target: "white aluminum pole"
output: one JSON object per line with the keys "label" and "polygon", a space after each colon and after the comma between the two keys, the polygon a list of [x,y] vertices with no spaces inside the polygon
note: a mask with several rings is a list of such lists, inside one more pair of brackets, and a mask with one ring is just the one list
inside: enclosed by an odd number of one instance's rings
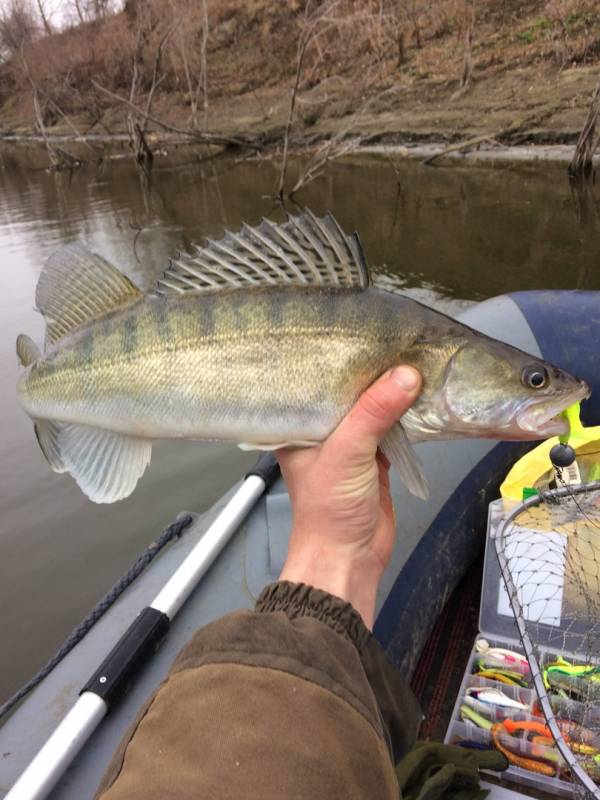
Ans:
{"label": "white aluminum pole", "polygon": [[[9,791],[4,800],[44,800],[51,791],[108,711],[108,704],[95,693],[88,691],[83,693]],[[250,474],[235,493],[167,583],[151,603],[151,607],[166,614],[172,620],[264,491],[267,483],[260,475]]]}

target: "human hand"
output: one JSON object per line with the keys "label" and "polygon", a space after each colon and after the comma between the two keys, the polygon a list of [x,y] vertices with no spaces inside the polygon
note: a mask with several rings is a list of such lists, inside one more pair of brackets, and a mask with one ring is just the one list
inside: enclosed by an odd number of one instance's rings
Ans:
{"label": "human hand", "polygon": [[353,408],[331,435],[318,447],[302,449],[283,449],[276,452],[290,496],[293,513],[293,526],[287,558],[279,579],[309,584],[349,601],[360,614],[368,627],[372,628],[377,587],[382,574],[390,560],[394,544],[395,520],[389,484],[389,464],[378,448],[380,441],[417,398],[421,387],[421,375],[411,367],[401,366],[385,374],[363,393]]}

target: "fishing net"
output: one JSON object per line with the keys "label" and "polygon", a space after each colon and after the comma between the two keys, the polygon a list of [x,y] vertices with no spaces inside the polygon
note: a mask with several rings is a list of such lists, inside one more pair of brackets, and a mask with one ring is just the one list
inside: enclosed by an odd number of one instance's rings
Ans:
{"label": "fishing net", "polygon": [[570,485],[559,479],[557,488],[539,492],[520,504],[505,517],[494,533],[494,544],[506,588],[505,600],[512,608],[530,670],[530,681],[537,695],[536,713],[546,728],[527,740],[527,754],[547,768],[547,773],[572,784],[575,796],[600,799],[600,481]]}

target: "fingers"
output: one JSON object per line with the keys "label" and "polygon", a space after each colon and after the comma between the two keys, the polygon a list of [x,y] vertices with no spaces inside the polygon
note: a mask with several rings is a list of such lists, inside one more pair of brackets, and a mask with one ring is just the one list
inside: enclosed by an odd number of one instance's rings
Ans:
{"label": "fingers", "polygon": [[375,455],[379,443],[399,419],[411,406],[420,392],[422,380],[419,372],[410,366],[401,366],[393,369],[374,382],[361,396],[352,410],[340,424],[333,435],[338,445],[342,446],[346,457],[370,458]]}

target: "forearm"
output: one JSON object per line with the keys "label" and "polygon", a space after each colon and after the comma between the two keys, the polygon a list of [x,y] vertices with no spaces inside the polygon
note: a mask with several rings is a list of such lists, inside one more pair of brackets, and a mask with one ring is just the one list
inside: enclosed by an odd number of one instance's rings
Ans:
{"label": "forearm", "polygon": [[123,742],[103,783],[101,800],[155,800],[208,796],[219,799],[244,797],[248,800],[276,796],[397,799],[393,761],[412,744],[420,718],[415,698],[390,664],[354,609],[334,596],[307,587],[283,582],[265,588],[254,612],[238,612],[200,630],[178,658],[168,678],[142,714],[130,736]]}
{"label": "forearm", "polygon": [[288,555],[279,580],[303,584],[320,589],[351,604],[360,615],[367,628],[371,631],[374,621],[376,594],[383,570],[382,566],[369,557],[358,556],[354,553],[344,553],[343,547],[330,548],[324,543],[322,538],[309,546],[305,542],[295,547],[294,534],[292,534]]}

